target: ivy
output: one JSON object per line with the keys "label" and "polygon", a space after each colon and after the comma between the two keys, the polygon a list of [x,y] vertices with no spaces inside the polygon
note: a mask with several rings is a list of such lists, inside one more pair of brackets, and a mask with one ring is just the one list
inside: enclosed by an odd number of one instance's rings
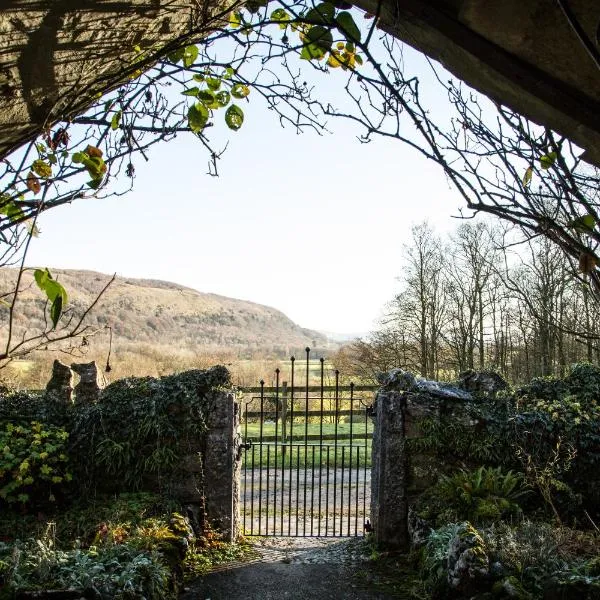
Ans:
{"label": "ivy", "polygon": [[98,404],[80,407],[74,415],[71,431],[70,452],[77,462],[77,472],[80,484],[93,487],[110,485],[130,490],[139,489],[146,477],[158,478],[160,485],[166,490],[177,475],[185,447],[196,448],[207,428],[207,416],[215,397],[214,391],[230,384],[229,374],[225,367],[215,367],[206,371],[194,370],[157,379],[151,377],[122,379],[105,388]]}
{"label": "ivy", "polygon": [[63,493],[65,488],[72,479],[67,452],[68,433],[62,428],[33,421],[27,426],[8,423],[0,433],[0,499],[9,504],[31,505],[34,500],[37,506],[56,501],[56,496],[59,492]]}

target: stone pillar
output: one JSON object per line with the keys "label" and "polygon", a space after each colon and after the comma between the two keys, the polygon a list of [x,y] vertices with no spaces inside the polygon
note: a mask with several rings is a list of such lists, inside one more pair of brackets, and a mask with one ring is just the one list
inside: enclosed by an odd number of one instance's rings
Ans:
{"label": "stone pillar", "polygon": [[404,449],[405,441],[405,428],[404,415],[406,403],[405,393],[393,390],[378,391],[374,408],[374,429],[372,445],[371,506],[370,514],[372,529],[377,543],[383,545],[400,549],[408,549],[409,544],[407,522],[408,513],[407,488],[407,463]]}
{"label": "stone pillar", "polygon": [[101,390],[104,386],[104,380],[96,365],[95,361],[88,363],[73,363],[70,368],[80,376],[80,381],[75,387],[74,391],[76,404],[83,404],[94,403],[98,401],[99,395]]}
{"label": "stone pillar", "polygon": [[51,378],[46,387],[46,394],[54,400],[62,404],[69,405],[72,403],[73,383],[73,373],[69,367],[57,359],[54,360]]}
{"label": "stone pillar", "polygon": [[[453,456],[443,456],[419,448],[418,439],[423,437],[422,424],[428,420],[453,422],[473,426],[464,407],[473,399],[470,393],[454,385],[416,378],[409,373],[396,368],[388,374],[383,374],[380,380],[382,386],[377,394],[374,410],[374,428],[372,448],[372,467],[371,514],[372,528],[377,543],[399,549],[408,549],[411,541],[411,531],[414,542],[414,529],[409,522],[409,509],[426,489],[437,482],[441,473],[447,468],[454,468]],[[496,379],[487,377],[484,381],[493,380],[497,384]]]}
{"label": "stone pillar", "polygon": [[221,531],[225,540],[234,542],[240,534],[239,503],[239,487],[241,464],[239,449],[240,442],[239,427],[240,411],[234,395],[230,393],[218,393],[212,409],[208,415],[207,423],[208,429],[206,436],[204,456],[204,493],[206,500],[206,511],[209,522]]}

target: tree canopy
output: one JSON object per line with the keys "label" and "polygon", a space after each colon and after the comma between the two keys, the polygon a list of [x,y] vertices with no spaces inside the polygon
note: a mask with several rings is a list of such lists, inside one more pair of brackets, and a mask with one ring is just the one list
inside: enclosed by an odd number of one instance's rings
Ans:
{"label": "tree canopy", "polygon": [[[322,129],[329,118],[350,120],[362,126],[364,143],[379,135],[395,139],[437,163],[465,201],[464,218],[481,211],[502,218],[520,230],[526,239],[544,236],[560,247],[574,271],[593,284],[594,291],[600,287],[597,246],[600,241],[599,171],[582,160],[580,148],[551,128],[537,125],[510,109],[477,95],[434,63],[428,63],[441,93],[448,98],[449,114],[439,115],[430,109],[430,97],[422,91],[420,73],[411,72],[403,60],[403,44],[379,28],[385,21],[386,4],[375,5],[375,14],[361,13],[344,2],[265,3],[261,0],[223,8],[213,7],[192,15],[188,30],[163,44],[158,37],[141,45],[132,40],[119,55],[122,65],[119,77],[104,80],[104,95],[93,86],[78,105],[70,105],[40,125],[41,134],[9,155],[0,166],[0,232],[4,264],[18,263],[24,268],[27,249],[40,213],[75,200],[125,192],[133,183],[136,161],[149,159],[148,148],[179,134],[193,135],[207,152],[213,174],[217,174],[221,151],[210,143],[214,128],[228,128],[233,134],[244,125],[246,102],[263,101],[282,123],[298,130]],[[41,344],[55,339],[68,301],[65,292],[48,271],[41,270],[35,281],[48,299],[49,322]],[[307,84],[306,68],[315,73],[314,81],[336,69],[345,73],[343,109],[320,95],[319,85]],[[10,330],[20,281],[6,295]],[[10,333],[3,358],[15,356]]]}

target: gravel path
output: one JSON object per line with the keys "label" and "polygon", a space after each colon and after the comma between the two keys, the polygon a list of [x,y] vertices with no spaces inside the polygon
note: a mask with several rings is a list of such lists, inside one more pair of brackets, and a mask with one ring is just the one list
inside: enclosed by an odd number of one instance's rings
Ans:
{"label": "gravel path", "polygon": [[301,469],[285,470],[283,474],[279,471],[257,470],[253,472],[249,469],[242,472],[240,483],[241,493],[241,514],[242,526],[247,535],[297,535],[334,536],[342,534],[362,536],[365,521],[368,516],[370,504],[370,470],[340,469],[328,469],[321,472]]}
{"label": "gravel path", "polygon": [[227,565],[197,581],[189,590],[181,596],[181,600],[390,600],[395,596],[370,589],[368,585],[369,561],[369,551],[363,538],[338,539],[324,538],[261,538],[255,544],[258,556],[255,562]]}

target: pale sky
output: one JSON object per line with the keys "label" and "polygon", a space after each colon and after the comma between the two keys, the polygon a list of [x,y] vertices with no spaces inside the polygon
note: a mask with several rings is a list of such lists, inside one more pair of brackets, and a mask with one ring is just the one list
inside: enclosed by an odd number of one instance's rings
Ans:
{"label": "pale sky", "polygon": [[[208,157],[200,143],[189,134],[150,150],[150,163],[137,159],[135,187],[129,195],[101,200],[79,200],[71,205],[52,210],[40,218],[41,236],[32,242],[28,264],[58,268],[87,269],[130,277],[162,279],[209,292],[277,307],[302,327],[341,333],[368,332],[382,313],[383,306],[397,292],[402,260],[402,245],[408,240],[411,226],[427,218],[440,233],[454,227],[461,200],[449,186],[441,169],[398,141],[378,139],[364,146],[355,138],[359,131],[340,119],[328,121],[333,134],[321,136],[309,132],[299,136],[290,128],[282,129],[278,121],[257,102],[249,102],[242,130],[226,134],[230,144],[220,164],[220,178],[206,175]],[[333,98],[343,93],[340,75],[321,82]],[[418,67],[420,59],[412,52],[406,58]],[[438,110],[444,110],[445,100],[441,98]]]}

